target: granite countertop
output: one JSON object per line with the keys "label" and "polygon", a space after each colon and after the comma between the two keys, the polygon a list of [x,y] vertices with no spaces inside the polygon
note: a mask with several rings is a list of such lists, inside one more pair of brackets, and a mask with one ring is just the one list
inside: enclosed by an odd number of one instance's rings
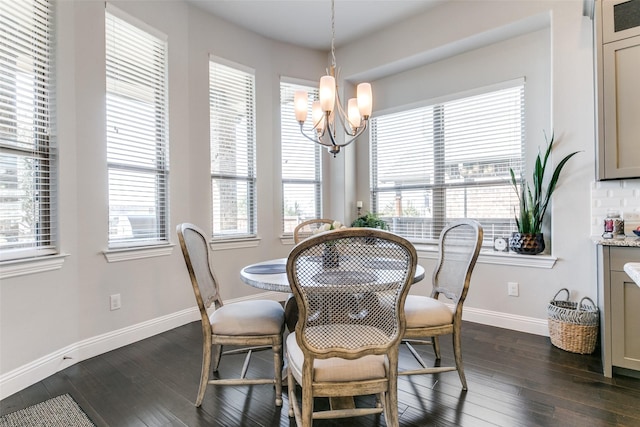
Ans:
{"label": "granite countertop", "polygon": [[640,286],[640,262],[629,262],[631,263],[626,263],[624,266],[624,270],[635,283],[639,286]]}
{"label": "granite countertop", "polygon": [[627,236],[623,239],[605,239],[600,236],[592,236],[591,238],[594,243],[605,246],[635,247],[640,247],[640,237],[631,236]]}

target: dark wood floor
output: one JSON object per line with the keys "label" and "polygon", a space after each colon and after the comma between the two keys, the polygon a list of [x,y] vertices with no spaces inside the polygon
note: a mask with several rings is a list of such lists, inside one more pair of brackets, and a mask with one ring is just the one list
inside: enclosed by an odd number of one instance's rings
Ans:
{"label": "dark wood floor", "polygon": [[[401,377],[399,383],[399,407],[401,426],[640,426],[640,380],[622,376],[607,379],[602,376],[599,356],[571,354],[553,347],[548,338],[470,323],[463,325],[463,351],[469,390],[463,393],[456,372],[433,376]],[[77,364],[1,401],[0,414],[6,414],[63,393],[70,393],[98,426],[294,426],[288,417],[288,401],[286,395],[282,409],[273,406],[274,394],[272,386],[209,387],[201,409],[193,406],[199,378],[201,358],[201,333],[199,323],[192,323]],[[315,426],[370,426],[385,425],[381,417],[371,417],[333,421],[316,421]],[[254,356],[249,375],[259,372],[271,373],[270,354],[263,352]],[[232,371],[238,372],[242,364],[242,355],[223,358],[220,370],[222,374]],[[443,342],[443,363],[449,363],[452,358],[449,340]],[[401,367],[414,363],[404,348],[401,352]],[[426,347],[422,352],[429,357],[433,353]],[[359,402],[370,403],[372,398],[364,398]]]}

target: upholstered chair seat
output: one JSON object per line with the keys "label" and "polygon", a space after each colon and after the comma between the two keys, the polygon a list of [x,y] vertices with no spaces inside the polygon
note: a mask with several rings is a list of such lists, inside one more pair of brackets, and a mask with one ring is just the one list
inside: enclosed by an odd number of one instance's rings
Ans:
{"label": "upholstered chair seat", "polygon": [[257,301],[246,301],[225,305],[214,311],[209,317],[211,325],[212,333],[220,335],[239,336],[249,336],[272,335],[277,334],[281,331],[284,320],[284,311],[282,305],[275,301],[265,300]]}
{"label": "upholstered chair seat", "polygon": [[453,313],[451,309],[442,302],[433,298],[429,297],[414,295],[409,294],[405,303],[405,313],[407,324],[407,328],[415,328],[434,327],[448,325],[452,325],[453,321]]}

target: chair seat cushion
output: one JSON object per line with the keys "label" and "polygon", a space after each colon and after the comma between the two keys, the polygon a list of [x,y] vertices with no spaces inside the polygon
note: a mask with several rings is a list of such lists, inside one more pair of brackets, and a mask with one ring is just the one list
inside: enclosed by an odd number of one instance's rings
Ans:
{"label": "chair seat cushion", "polygon": [[284,310],[281,304],[275,301],[267,300],[256,300],[252,301],[245,301],[224,305],[212,313],[209,317],[213,334],[221,335],[240,336],[245,336],[274,335],[281,333],[284,322]]}
{"label": "chair seat cushion", "polygon": [[433,298],[429,297],[413,295],[408,295],[405,304],[406,328],[417,328],[432,327],[448,325],[453,323],[453,313],[445,304]]}
{"label": "chair seat cushion", "polygon": [[[388,367],[387,358],[383,355],[368,355],[357,359],[349,360],[335,357],[327,359],[316,359],[314,362],[314,380],[317,382],[341,382],[358,381],[374,379],[385,379]],[[301,381],[304,358],[303,353],[296,340],[295,333],[288,334],[286,342],[287,354],[289,364],[289,368],[299,382]]]}

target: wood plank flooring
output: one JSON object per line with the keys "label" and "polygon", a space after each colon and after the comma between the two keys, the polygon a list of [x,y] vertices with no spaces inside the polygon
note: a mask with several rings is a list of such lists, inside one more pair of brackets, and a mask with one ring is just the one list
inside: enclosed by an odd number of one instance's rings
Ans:
{"label": "wood plank flooring", "polygon": [[[466,322],[463,327],[463,355],[469,391],[463,392],[456,372],[427,376],[399,377],[399,407],[401,426],[457,426],[472,427],[495,426],[640,426],[640,379],[616,375],[612,380],[602,376],[598,349],[593,355],[577,355],[552,347],[548,338]],[[273,386],[209,387],[201,409],[194,406],[201,364],[201,326],[195,322],[79,363],[1,401],[0,414],[6,414],[63,393],[70,393],[98,426],[294,426],[288,415],[288,400],[285,392],[283,408],[275,408]],[[364,418],[314,422],[314,426],[384,426],[382,416],[370,416]],[[253,355],[248,375],[271,372],[271,353],[263,352]],[[219,375],[232,376],[242,369],[243,355],[223,357]],[[450,339],[442,340],[443,364],[453,363]],[[400,367],[411,367],[416,363],[406,349],[402,348]],[[430,347],[417,347],[429,362],[433,360]],[[372,397],[357,398],[356,403],[372,403]],[[327,405],[324,399],[317,399],[317,406]]]}

